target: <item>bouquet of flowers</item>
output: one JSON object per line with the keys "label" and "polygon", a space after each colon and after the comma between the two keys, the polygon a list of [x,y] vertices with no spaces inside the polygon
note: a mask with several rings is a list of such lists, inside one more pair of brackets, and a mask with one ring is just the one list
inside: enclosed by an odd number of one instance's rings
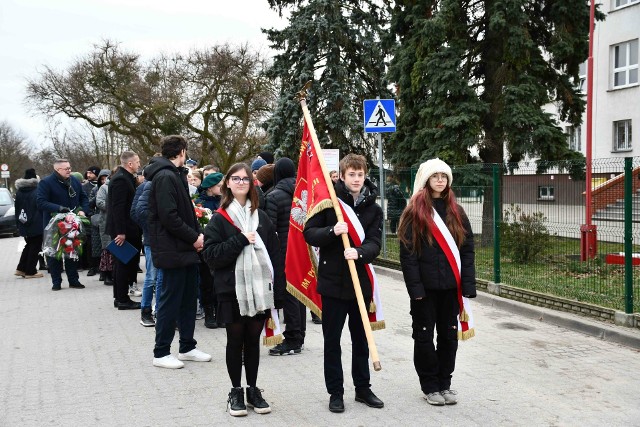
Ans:
{"label": "bouquet of flowers", "polygon": [[203,207],[202,204],[196,204],[198,205],[194,205],[194,208],[196,217],[202,228],[206,227],[206,226],[211,218],[212,214],[212,213],[211,209]]}
{"label": "bouquet of flowers", "polygon": [[71,213],[61,213],[54,215],[47,226],[45,227],[43,239],[43,251],[44,255],[61,260],[63,257],[77,261],[82,253],[82,244],[85,236],[84,227],[88,225],[90,219]]}

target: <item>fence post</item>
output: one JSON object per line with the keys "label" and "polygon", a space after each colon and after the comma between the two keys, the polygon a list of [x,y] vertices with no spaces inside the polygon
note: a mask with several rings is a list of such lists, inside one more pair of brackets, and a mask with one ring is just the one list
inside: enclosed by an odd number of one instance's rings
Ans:
{"label": "fence post", "polygon": [[501,283],[500,258],[500,224],[501,212],[499,192],[500,188],[499,182],[500,176],[499,164],[493,164],[492,168],[493,170],[493,227],[494,241],[493,256],[494,274],[494,283]]}
{"label": "fence post", "polygon": [[624,166],[624,224],[625,222],[624,230],[625,272],[625,313],[629,314],[633,314],[633,292],[632,241],[632,167],[632,158],[626,156]]}

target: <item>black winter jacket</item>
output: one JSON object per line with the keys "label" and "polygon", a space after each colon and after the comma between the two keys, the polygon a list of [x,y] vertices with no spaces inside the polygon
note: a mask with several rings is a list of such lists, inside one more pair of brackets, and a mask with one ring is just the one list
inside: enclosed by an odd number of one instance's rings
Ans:
{"label": "black winter jacket", "polygon": [[[454,275],[446,256],[438,243],[434,240],[433,246],[423,240],[420,255],[411,252],[406,245],[400,243],[400,260],[404,278],[410,298],[414,299],[426,296],[425,290],[438,290],[455,289],[457,286]],[[459,249],[461,261],[461,284],[463,296],[476,297],[475,258],[474,239],[469,220],[462,207],[458,205],[466,235],[465,241]],[[444,201],[440,199],[434,199],[434,207],[446,224],[446,211]],[[406,236],[407,241],[411,241],[411,226],[409,226]]]}
{"label": "black winter jacket", "polygon": [[106,231],[112,239],[121,234],[124,234],[127,241],[138,248],[141,247],[141,230],[139,226],[131,220],[130,215],[131,206],[136,192],[135,176],[120,166],[110,179],[109,184],[109,191],[107,201]]}
{"label": "black winter jacket", "polygon": [[[132,220],[141,227],[145,239],[148,239],[149,230],[148,229],[148,209],[149,197],[151,190],[150,182],[145,180],[137,187],[130,211],[130,215]],[[148,245],[148,241],[144,244]]]}
{"label": "black winter jacket", "polygon": [[186,168],[177,168],[169,159],[162,157],[157,157],[152,159],[149,165],[145,169],[145,178],[151,181],[151,190],[149,195],[148,218],[149,243],[153,254],[153,264],[158,268],[178,268],[200,263],[200,258],[193,245],[201,232],[200,227],[195,215],[193,204],[189,196]]}
{"label": "black winter jacket", "polygon": [[31,237],[43,234],[42,223],[42,214],[38,208],[36,198],[37,194],[38,178],[24,179],[16,179],[15,186],[17,190],[15,201],[15,219],[20,235],[24,237]]}
{"label": "black winter jacket", "polygon": [[[219,212],[215,212],[205,229],[204,259],[210,267],[213,278],[213,286],[219,301],[232,301],[237,300],[235,286],[235,269],[236,261],[241,252],[249,242],[243,234]],[[265,245],[274,269],[274,299],[276,308],[281,308],[285,293],[285,286],[284,271],[277,267],[280,263],[279,243],[274,227],[263,210],[257,209],[259,220],[257,231]]]}
{"label": "black winter jacket", "polygon": [[266,194],[265,206],[265,210],[268,216],[275,228],[280,242],[281,253],[283,257],[283,266],[285,257],[288,239],[289,223],[291,208],[295,186],[295,177],[282,179],[270,192]]}
{"label": "black winter jacket", "polygon": [[[343,299],[355,299],[355,293],[347,262],[344,257],[344,249],[341,236],[336,236],[333,229],[338,220],[333,209],[325,209],[307,220],[304,231],[304,236],[307,243],[320,249],[320,255],[318,269],[318,293],[325,296]],[[379,255],[381,244],[383,215],[381,207],[375,202],[378,193],[376,186],[367,179],[363,188],[364,200],[354,207],[354,200],[345,187],[343,181],[339,181],[335,186],[336,194],[340,199],[353,208],[364,229],[365,238],[360,247],[356,247],[351,239],[351,246],[356,248],[360,256],[355,262],[364,300],[369,301],[372,296],[372,287],[364,266],[372,261]]]}

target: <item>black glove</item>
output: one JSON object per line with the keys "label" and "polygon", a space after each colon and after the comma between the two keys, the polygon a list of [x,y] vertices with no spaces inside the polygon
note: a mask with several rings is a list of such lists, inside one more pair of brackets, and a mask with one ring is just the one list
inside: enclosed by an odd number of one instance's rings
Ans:
{"label": "black glove", "polygon": [[61,213],[67,213],[71,212],[70,208],[62,206],[60,206],[59,211]]}

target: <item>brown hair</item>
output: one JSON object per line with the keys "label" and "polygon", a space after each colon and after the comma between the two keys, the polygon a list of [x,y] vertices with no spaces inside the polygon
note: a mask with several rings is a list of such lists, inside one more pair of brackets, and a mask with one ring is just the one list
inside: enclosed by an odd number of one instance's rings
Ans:
{"label": "brown hair", "polygon": [[363,170],[366,175],[368,170],[366,158],[364,156],[350,153],[341,159],[339,163],[340,175],[342,176],[346,173],[347,169],[351,168],[355,170]]}
{"label": "brown hair", "polygon": [[254,184],[253,177],[250,167],[245,163],[237,163],[231,166],[224,178],[221,190],[222,196],[220,208],[226,209],[234,199],[234,197],[228,185],[229,180],[234,173],[242,169],[246,172],[247,176],[250,180],[249,185],[249,191],[247,195],[248,198],[251,202],[251,213],[253,214],[255,210],[259,207],[259,201],[256,189]]}
{"label": "brown hair", "polygon": [[[421,242],[424,241],[433,246],[434,242],[433,235],[431,229],[435,224],[432,217],[433,207],[433,198],[431,194],[431,189],[427,181],[427,185],[412,197],[408,205],[401,215],[397,232],[400,242],[410,249],[411,252],[420,254],[421,250]],[[459,248],[465,240],[465,231],[462,221],[460,210],[456,202],[455,195],[449,186],[441,193],[441,198],[444,200],[446,209],[446,218],[445,223]],[[411,229],[411,242],[407,238],[407,232]]]}

